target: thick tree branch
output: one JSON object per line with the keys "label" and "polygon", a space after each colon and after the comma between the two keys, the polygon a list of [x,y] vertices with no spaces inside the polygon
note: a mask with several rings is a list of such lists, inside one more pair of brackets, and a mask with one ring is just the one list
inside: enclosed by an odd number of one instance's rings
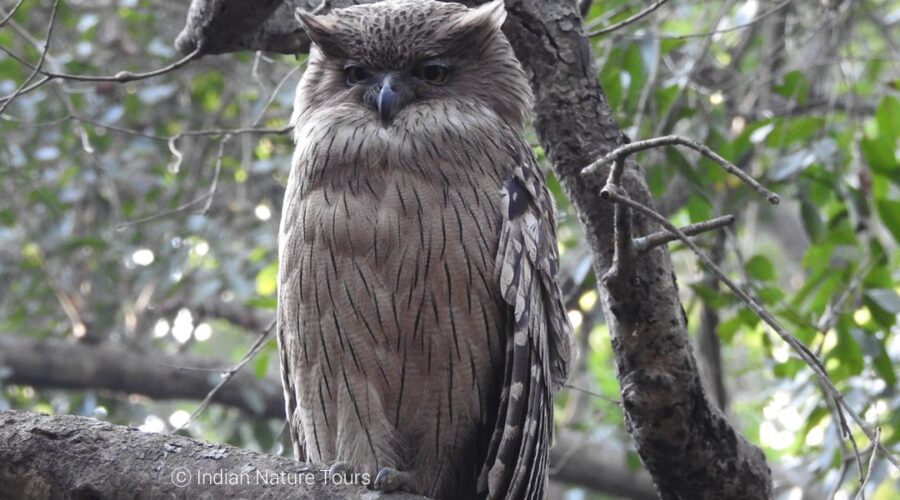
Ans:
{"label": "thick tree branch", "polygon": [[[84,390],[97,389],[144,395],[156,399],[180,399],[201,400],[209,394],[220,378],[212,369],[228,370],[230,362],[149,352],[139,353],[123,347],[102,345],[92,346],[59,341],[38,341],[0,334],[0,373],[7,373],[1,382],[45,388],[76,389]],[[655,498],[652,482],[646,472],[629,468],[621,451],[600,443],[595,443],[577,432],[561,431],[551,452],[553,479],[615,495],[630,495],[634,498]],[[274,379],[258,380],[246,373],[237,372],[232,380],[216,394],[213,401],[268,418],[282,419],[284,406],[280,382]],[[183,368],[204,368],[204,370],[188,370]]]}
{"label": "thick tree branch", "polygon": [[[182,355],[167,355],[151,350],[142,352],[111,344],[88,345],[56,340],[34,340],[11,335],[0,335],[0,382],[47,388],[74,389],[95,389],[140,394],[156,399],[202,399],[220,382],[220,372],[211,370],[227,370],[232,363]],[[241,409],[256,415],[283,419],[284,405],[280,382],[274,379],[258,380],[251,373],[241,372],[235,375],[224,390],[218,392],[211,401]]]}
{"label": "thick tree branch", "polygon": [[319,467],[304,464],[291,459],[258,453],[225,445],[208,443],[180,436],[150,433],[77,416],[55,416],[19,411],[2,411],[0,418],[0,498],[242,498],[316,500],[346,500],[364,498],[389,498],[393,500],[408,500],[425,498],[406,494],[384,495],[365,489],[363,476],[354,485],[338,484]]}

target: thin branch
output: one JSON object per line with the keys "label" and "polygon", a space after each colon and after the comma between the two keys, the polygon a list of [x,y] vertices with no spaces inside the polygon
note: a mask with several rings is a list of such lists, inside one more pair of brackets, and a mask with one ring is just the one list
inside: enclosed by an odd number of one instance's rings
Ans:
{"label": "thin branch", "polygon": [[714,35],[727,33],[744,29],[753,26],[782,9],[794,0],[786,0],[771,9],[761,14],[750,21],[744,24],[727,28],[713,30],[705,32],[682,35],[676,35],[654,34],[636,37],[638,39],[644,39],[653,38],[661,40],[684,40],[694,38],[708,37]]}
{"label": "thin branch", "polygon": [[72,119],[92,125],[96,127],[107,129],[125,134],[143,137],[154,140],[167,142],[178,139],[183,136],[211,136],[257,134],[261,135],[268,134],[284,134],[288,132],[293,128],[289,125],[278,128],[263,128],[251,127],[231,129],[208,129],[184,131],[167,137],[143,132],[136,130],[96,121],[77,115],[69,115],[47,123],[49,124],[68,119]]}
{"label": "thin branch", "polygon": [[56,23],[58,10],[60,5],[60,0],[55,0],[52,10],[51,15],[46,34],[44,45],[38,62],[36,66],[32,66],[32,72],[29,76],[16,91],[5,99],[0,107],[0,116],[6,109],[28,86],[41,71],[48,53],[54,28]]}
{"label": "thin branch", "polygon": [[205,206],[201,212],[203,215],[207,214],[211,206],[217,190],[224,153],[225,144],[233,137],[231,134],[226,134],[219,142],[219,143],[213,179],[208,193],[206,197],[207,199]]}
{"label": "thin branch", "polygon": [[[657,147],[672,145],[681,145],[695,150],[708,158],[767,198],[770,203],[777,205],[780,201],[780,197],[759,184],[755,179],[730,162],[726,160],[708,147],[692,140],[679,136],[671,135],[630,143],[619,147],[583,169],[581,175],[592,175],[600,168],[609,163],[614,162],[621,157],[626,157],[636,152]],[[624,162],[616,162],[610,173],[610,179],[619,178],[624,167]]]}
{"label": "thin branch", "polygon": [[865,492],[868,482],[871,477],[881,438],[882,428],[878,426],[875,432],[875,436],[871,452],[869,459],[868,466],[864,475],[860,477],[860,485],[858,493],[854,500],[865,500]]}
{"label": "thin branch", "polygon": [[209,129],[182,132],[177,135],[186,136],[209,136],[228,135],[251,134],[283,134],[289,132],[293,127],[289,125],[279,128],[257,128],[253,127],[233,129]]}
{"label": "thin branch", "polygon": [[826,309],[816,324],[816,329],[821,333],[825,334],[830,330],[847,301],[856,291],[861,284],[866,275],[873,269],[876,264],[875,262],[869,262],[871,256],[867,253],[860,264],[859,270],[848,285],[842,291],[836,300],[831,301],[826,307]]}
{"label": "thin branch", "polygon": [[208,407],[212,400],[221,389],[263,348],[276,322],[274,318],[261,334],[238,364],[222,373],[223,378],[206,396],[199,405],[186,422],[173,431],[173,433],[184,429],[198,416]]}
{"label": "thin branch", "polygon": [[658,1],[632,16],[624,20],[613,25],[590,32],[587,36],[592,37],[607,34],[634,23],[640,20],[653,12],[669,0],[658,0]]}
{"label": "thin branch", "polygon": [[608,397],[598,393],[585,389],[566,383],[564,387],[575,391],[580,392],[605,401],[613,404],[617,406],[621,407],[621,401],[613,398]]}
{"label": "thin branch", "polygon": [[[601,190],[600,197],[632,208],[658,223],[674,234],[697,255],[702,264],[706,267],[758,316],[782,338],[815,373],[820,382],[839,406],[844,408],[854,421],[873,443],[875,440],[875,434],[852,408],[832,382],[820,360],[804,345],[789,333],[773,316],[729,278],[691,241],[689,237],[663,216],[652,209],[629,198],[618,186],[608,184]],[[878,445],[890,462],[900,469],[900,461],[880,442]]]}
{"label": "thin branch", "polygon": [[[645,253],[655,248],[679,239],[676,235],[668,231],[659,231],[646,236],[635,238],[633,242],[633,247],[638,254]],[[681,230],[686,236],[695,236],[707,232],[719,229],[731,225],[736,221],[734,215],[727,215],[702,222],[683,227]]]}
{"label": "thin branch", "polygon": [[585,30],[589,32],[592,31],[599,26],[605,24],[610,20],[629,10],[629,5],[624,4],[605,13],[601,16],[592,20],[584,26]]}
{"label": "thin branch", "polygon": [[171,72],[182,67],[201,56],[199,47],[182,58],[164,67],[154,70],[142,73],[135,73],[128,71],[120,71],[114,75],[101,76],[89,75],[83,75],[55,72],[43,70],[38,63],[36,67],[21,57],[13,53],[0,45],[0,49],[10,57],[40,74],[45,76],[49,79],[60,79],[73,81],[90,82],[101,82],[124,83],[152,78],[158,76]]}
{"label": "thin branch", "polygon": [[[16,95],[15,94],[11,94],[0,98],[0,103],[4,103],[10,101],[15,97],[27,94],[36,89],[40,87],[52,79],[49,77],[43,76],[43,77],[24,88]],[[4,50],[2,46],[0,46],[0,50]]]}
{"label": "thin branch", "polygon": [[[633,264],[636,252],[633,246],[632,213],[628,208],[617,204],[614,208],[614,231],[615,245],[612,265],[602,278],[607,285],[619,287],[625,285],[633,270]],[[615,166],[611,171],[609,182],[618,187],[626,156],[615,158]]]}
{"label": "thin branch", "polygon": [[[680,80],[684,83],[677,85],[676,95],[672,98],[671,103],[666,108],[661,118],[657,120],[657,124],[652,135],[656,137],[660,135],[673,125],[671,121],[677,110],[679,110],[686,91],[693,82],[695,77],[702,66],[701,62],[708,56],[713,44],[713,37],[707,37],[702,43],[700,48],[689,64],[685,65],[688,69],[685,75]],[[718,27],[736,1],[737,0],[725,0],[719,10],[711,27]]]}
{"label": "thin branch", "polygon": [[0,22],[0,29],[9,21],[25,0],[18,0],[18,2],[14,5],[10,11]]}

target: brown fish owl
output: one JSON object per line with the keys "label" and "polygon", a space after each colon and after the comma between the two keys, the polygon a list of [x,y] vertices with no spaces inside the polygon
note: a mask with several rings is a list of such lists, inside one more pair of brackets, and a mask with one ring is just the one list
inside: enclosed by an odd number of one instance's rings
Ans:
{"label": "brown fish owl", "polygon": [[526,77],[501,29],[506,14],[501,0],[473,8],[430,0],[392,0],[331,11],[328,15],[298,14],[313,43],[308,66],[298,88],[293,119],[296,150],[286,192],[280,231],[278,333],[289,427],[297,457],[342,471],[369,474],[376,489],[408,491],[442,499],[495,498],[543,498],[547,480],[553,395],[564,382],[569,364],[571,335],[557,282],[557,248],[553,204],[523,130],[532,95]]}

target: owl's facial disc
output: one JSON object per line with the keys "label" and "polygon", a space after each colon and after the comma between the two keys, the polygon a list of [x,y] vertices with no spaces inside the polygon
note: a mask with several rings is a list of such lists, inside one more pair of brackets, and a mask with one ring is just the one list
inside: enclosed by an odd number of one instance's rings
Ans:
{"label": "owl's facial disc", "polygon": [[355,62],[347,63],[344,67],[344,75],[347,87],[357,87],[361,92],[362,104],[374,110],[383,125],[387,126],[405,107],[417,101],[436,97],[436,87],[442,86],[448,82],[450,75],[450,65],[442,59],[430,58],[410,67],[394,70],[371,71],[367,67]]}

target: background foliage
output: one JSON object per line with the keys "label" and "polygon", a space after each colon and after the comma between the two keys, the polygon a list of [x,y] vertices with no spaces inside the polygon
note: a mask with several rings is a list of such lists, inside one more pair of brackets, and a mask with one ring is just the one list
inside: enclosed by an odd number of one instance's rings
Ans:
{"label": "background foliage", "polygon": [[[739,220],[726,234],[700,237],[703,247],[821,358],[839,389],[870,424],[882,426],[882,442],[900,452],[900,418],[896,366],[900,357],[900,109],[897,35],[900,1],[801,1],[726,0],[709,2],[669,2],[644,19],[593,39],[600,80],[622,125],[633,140],[675,133],[703,142],[783,195],[782,205],[773,208],[713,164],[686,150],[656,149],[638,156],[661,210],[680,226],[732,212]],[[123,84],[55,80],[15,99],[0,119],[0,335],[126,345],[132,349],[194,354],[235,364],[270,320],[274,307],[277,219],[293,146],[285,129],[304,57],[239,54],[203,59],[154,79]],[[743,434],[765,449],[784,498],[850,498],[859,486],[852,444],[840,438],[827,400],[809,369],[728,292],[721,289],[680,244],[672,244],[684,307],[711,395],[725,408]],[[47,69],[89,75],[156,69],[178,58],[171,46],[185,16],[186,4],[155,0],[85,0],[62,2],[46,62]],[[560,210],[563,283],[582,353],[579,368],[559,400],[558,423],[619,446],[637,468],[617,405],[618,385],[586,247],[577,220],[548,169]],[[0,367],[0,407],[86,415],[156,431],[171,431],[186,423],[198,401],[167,402],[96,390],[64,391],[2,383],[5,368]],[[213,404],[180,433],[276,453],[289,453],[281,422]],[[52,1],[26,1],[0,32],[0,46],[34,63],[40,58]],[[608,0],[592,6],[585,22],[588,30],[611,26],[647,6],[642,2]],[[897,498],[899,474],[884,459],[876,459],[868,489],[873,498]],[[30,74],[30,69],[0,52],[0,95],[11,95]],[[278,375],[274,341],[267,344],[245,368],[261,379]],[[855,437],[866,459],[868,441],[858,432]],[[574,488],[572,498],[601,496]],[[247,393],[248,406],[259,407],[258,396]]]}

